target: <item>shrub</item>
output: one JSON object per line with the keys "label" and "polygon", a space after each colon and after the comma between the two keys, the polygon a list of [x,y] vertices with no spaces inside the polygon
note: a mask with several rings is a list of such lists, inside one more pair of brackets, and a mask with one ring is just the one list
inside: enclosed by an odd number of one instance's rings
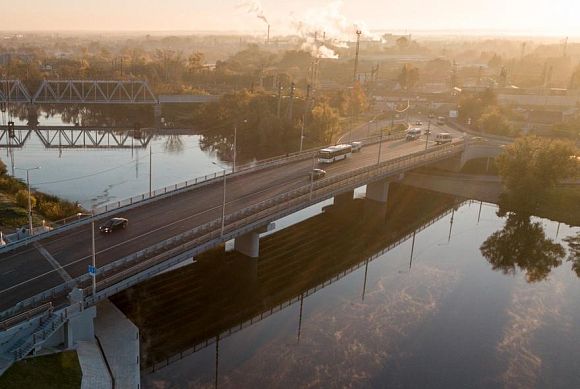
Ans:
{"label": "shrub", "polygon": [[[18,206],[28,209],[28,191],[26,190],[19,190],[16,194],[15,199]],[[35,208],[37,200],[36,199],[33,195],[32,196],[31,194],[30,199],[31,208]]]}

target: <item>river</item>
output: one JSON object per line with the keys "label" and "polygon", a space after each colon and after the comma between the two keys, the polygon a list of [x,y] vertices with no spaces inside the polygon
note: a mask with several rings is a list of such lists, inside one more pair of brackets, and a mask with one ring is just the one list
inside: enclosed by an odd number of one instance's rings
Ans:
{"label": "river", "polygon": [[142,284],[116,296],[113,300],[141,329],[142,384],[146,388],[218,387],[223,388],[287,387],[345,387],[368,388],[417,387],[442,388],[567,388],[580,387],[577,365],[580,357],[580,260],[564,239],[580,235],[580,229],[539,218],[497,217],[497,206],[392,184],[387,207],[363,199],[315,210],[262,239],[260,260],[251,260],[231,251],[217,249],[196,258],[196,262]]}
{"label": "river", "polygon": [[[22,148],[3,149],[0,157],[6,164],[9,172],[13,172],[15,176],[25,180],[26,172],[18,169],[40,166],[40,170],[32,171],[30,175],[31,186],[39,190],[80,204],[87,209],[100,205],[148,192],[150,172],[152,189],[158,188],[221,171],[223,167],[228,167],[228,163],[222,163],[214,153],[200,150],[200,135],[164,135],[156,134],[149,140],[145,134],[137,139],[129,138],[126,142],[127,148],[105,147],[97,149],[91,148],[46,148],[37,134],[32,132]],[[60,119],[60,115],[39,117],[40,126],[71,126]],[[16,125],[24,125],[26,122],[15,119]],[[58,145],[58,140],[54,139],[52,143]],[[60,144],[67,144],[63,139]],[[218,162],[222,167],[213,164]]]}

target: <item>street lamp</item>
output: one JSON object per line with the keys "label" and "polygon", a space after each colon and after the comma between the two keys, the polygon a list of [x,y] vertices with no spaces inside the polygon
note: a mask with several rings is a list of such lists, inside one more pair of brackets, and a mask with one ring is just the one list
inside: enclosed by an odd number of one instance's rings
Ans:
{"label": "street lamp", "polygon": [[221,228],[221,235],[223,238],[225,226],[225,217],[226,197],[226,169],[222,167],[215,162],[211,163],[217,166],[223,170],[223,200],[222,207]]}
{"label": "street lamp", "polygon": [[425,150],[427,150],[428,146],[428,142],[430,133],[431,121],[431,114],[429,114],[428,123],[428,128],[426,134],[426,139]]}
{"label": "street lamp", "polygon": [[[237,149],[237,124],[234,128],[234,136],[233,155],[233,171],[235,174],[236,169],[236,165]],[[242,121],[244,124],[248,122],[247,121],[246,119]]]}
{"label": "street lamp", "polygon": [[31,199],[31,192],[29,176],[29,172],[32,170],[37,170],[41,168],[39,167],[34,167],[32,168],[16,168],[16,170],[21,170],[26,171],[27,182],[28,192],[28,208],[29,230],[29,235],[32,236],[34,235],[32,221]]}

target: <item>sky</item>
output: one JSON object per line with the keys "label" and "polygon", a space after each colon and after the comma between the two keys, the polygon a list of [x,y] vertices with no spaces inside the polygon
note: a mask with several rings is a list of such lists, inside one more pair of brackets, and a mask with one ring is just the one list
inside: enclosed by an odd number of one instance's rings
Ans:
{"label": "sky", "polygon": [[259,32],[266,30],[266,23],[259,16],[266,18],[271,25],[273,35],[292,33],[315,29],[327,30],[332,34],[352,34],[356,26],[366,31],[406,31],[410,33],[424,31],[454,31],[465,30],[473,32],[580,37],[579,0],[478,0],[283,0],[165,0],[161,1],[137,0],[0,0],[2,15],[0,30],[11,31],[219,31]]}

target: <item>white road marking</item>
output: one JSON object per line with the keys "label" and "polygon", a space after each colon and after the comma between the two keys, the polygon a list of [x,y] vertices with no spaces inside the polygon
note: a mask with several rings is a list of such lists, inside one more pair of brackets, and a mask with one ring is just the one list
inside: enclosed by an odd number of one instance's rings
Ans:
{"label": "white road marking", "polygon": [[59,274],[63,279],[64,281],[69,282],[67,281],[72,281],[72,278],[64,269],[44,247],[38,242],[34,242],[34,244],[33,244],[38,250],[41,254],[51,265]]}

